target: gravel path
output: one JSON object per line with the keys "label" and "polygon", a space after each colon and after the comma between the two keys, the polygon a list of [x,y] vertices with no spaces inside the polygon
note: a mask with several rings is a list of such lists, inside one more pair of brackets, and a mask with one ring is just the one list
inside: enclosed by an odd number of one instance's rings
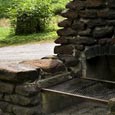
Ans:
{"label": "gravel path", "polygon": [[52,55],[53,55],[53,52],[55,44],[53,43],[41,43],[39,44],[29,44],[18,46],[14,46],[4,47],[0,48],[0,64],[13,63],[13,62],[17,63],[15,62],[19,63],[18,62],[26,60],[39,59],[45,56]]}

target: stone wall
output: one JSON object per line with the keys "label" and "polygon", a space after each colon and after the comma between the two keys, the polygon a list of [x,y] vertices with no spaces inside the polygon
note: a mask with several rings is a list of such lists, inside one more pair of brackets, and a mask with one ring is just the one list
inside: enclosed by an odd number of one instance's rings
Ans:
{"label": "stone wall", "polygon": [[[55,54],[57,54],[59,58],[60,59],[64,62],[66,66],[71,73],[72,75],[76,76],[80,75],[84,77],[85,77],[89,76],[88,72],[86,72],[91,70],[92,66],[89,62],[87,66],[86,61],[96,57],[105,56],[115,55],[115,44],[114,46],[115,40],[115,1],[113,0],[73,0],[66,5],[67,10],[63,11],[61,14],[65,19],[57,25],[62,28],[58,30],[57,33],[60,37],[54,42],[61,45],[56,46],[54,50]],[[109,60],[107,59],[109,66],[106,66],[109,68],[104,68],[103,70],[107,69],[106,70],[106,71],[98,70],[102,72],[104,76],[108,70],[113,71],[115,67],[115,66],[110,64],[111,63],[110,61],[115,59],[111,58]],[[95,74],[97,71],[96,72],[94,67],[94,77],[96,78],[100,78],[99,76]],[[100,67],[100,62],[97,66],[98,69],[99,65]],[[110,80],[109,78],[106,79]]]}
{"label": "stone wall", "polygon": [[63,82],[67,80],[71,79],[70,73],[66,71],[65,65],[59,60],[55,58],[53,59],[48,59],[45,57],[44,59],[32,60],[25,61],[18,64],[2,65],[1,64],[0,71],[0,115],[41,115],[43,114],[42,101],[41,88],[42,88],[58,84],[58,83]]}
{"label": "stone wall", "polygon": [[1,64],[0,73],[0,115],[41,115],[40,97],[40,88],[36,87],[37,86],[33,84],[38,78],[39,71],[37,71],[33,68],[27,67],[20,65],[15,64],[11,65],[6,65],[2,66]]}

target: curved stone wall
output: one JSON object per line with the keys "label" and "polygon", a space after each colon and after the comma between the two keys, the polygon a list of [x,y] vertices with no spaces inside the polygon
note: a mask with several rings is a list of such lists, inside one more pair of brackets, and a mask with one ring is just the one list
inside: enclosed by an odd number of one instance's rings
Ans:
{"label": "curved stone wall", "polygon": [[57,31],[58,36],[60,37],[54,42],[61,45],[56,46],[54,50],[55,54],[57,54],[59,58],[63,61],[68,69],[68,70],[72,72],[72,74],[76,76],[79,72],[82,76],[86,77],[87,75],[87,71],[88,67],[86,61],[88,59],[99,56],[114,55],[115,55],[115,50],[114,46],[115,40],[115,0],[73,0],[66,5],[67,10],[63,11],[60,15],[66,18],[65,19],[57,25],[62,28]]}

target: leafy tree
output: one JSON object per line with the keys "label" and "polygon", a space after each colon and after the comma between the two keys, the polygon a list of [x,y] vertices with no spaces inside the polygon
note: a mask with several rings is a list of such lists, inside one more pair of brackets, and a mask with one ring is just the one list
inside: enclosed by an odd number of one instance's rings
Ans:
{"label": "leafy tree", "polygon": [[57,14],[61,14],[59,13],[65,9],[65,4],[66,6],[67,2],[71,1],[69,0],[51,0],[52,7],[53,13],[57,15]]}
{"label": "leafy tree", "polygon": [[52,11],[50,5],[50,0],[13,0],[13,2],[12,7],[11,7],[7,10],[9,10],[10,19],[12,20],[12,24],[15,25],[16,25],[16,34],[29,34],[34,33],[45,30],[45,28],[47,25],[49,20],[52,15]]}
{"label": "leafy tree", "polygon": [[8,17],[7,10],[11,5],[12,4],[12,0],[9,2],[9,0],[0,0],[0,18],[7,17]]}

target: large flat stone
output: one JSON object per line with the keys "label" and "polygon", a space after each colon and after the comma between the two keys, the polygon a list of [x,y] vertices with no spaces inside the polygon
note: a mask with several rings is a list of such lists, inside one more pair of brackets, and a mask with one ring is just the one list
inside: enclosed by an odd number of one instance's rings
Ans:
{"label": "large flat stone", "polygon": [[39,68],[43,70],[44,72],[51,73],[56,73],[61,71],[65,71],[65,67],[62,61],[58,59],[37,59],[39,60],[34,60],[26,61],[22,62],[23,64],[28,65],[35,68]]}
{"label": "large flat stone", "polygon": [[28,82],[26,81],[30,82],[35,80],[39,77],[38,72],[35,68],[29,67],[19,64],[11,64],[9,65],[2,65],[0,68],[0,79],[3,80],[11,82]]}

